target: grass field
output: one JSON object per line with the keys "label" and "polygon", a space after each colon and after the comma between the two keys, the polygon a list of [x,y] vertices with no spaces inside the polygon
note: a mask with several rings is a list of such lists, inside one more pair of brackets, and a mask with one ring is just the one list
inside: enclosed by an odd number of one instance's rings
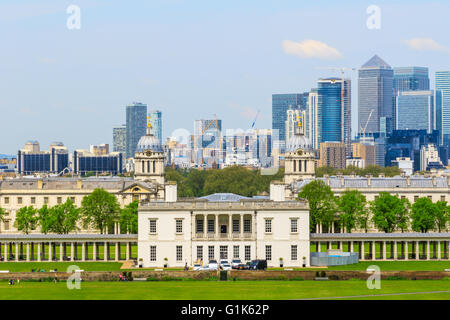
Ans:
{"label": "grass field", "polygon": [[0,262],[0,270],[8,270],[11,272],[30,272],[34,269],[42,269],[46,271],[52,270],[56,269],[61,272],[65,272],[70,265],[76,265],[81,269],[87,271],[119,271],[122,264],[121,262],[81,262],[75,261],[77,262]]}
{"label": "grass field", "polygon": [[322,298],[330,298],[337,297],[342,298],[363,295],[373,295],[399,293],[404,295],[375,296],[356,298],[357,299],[450,299],[450,292],[445,293],[417,294],[406,295],[403,293],[421,292],[450,291],[450,280],[423,281],[387,280],[381,282],[381,289],[368,290],[365,281],[358,280],[350,281],[269,281],[230,281],[226,282],[212,281],[179,281],[145,282],[91,282],[81,283],[81,289],[68,290],[65,282],[54,283],[50,282],[22,282],[17,285],[11,286],[4,282],[0,282],[0,300],[19,299],[59,300],[72,299],[100,299],[179,300],[185,299],[190,300],[227,300],[231,299],[242,300],[259,300],[263,299],[276,300]]}

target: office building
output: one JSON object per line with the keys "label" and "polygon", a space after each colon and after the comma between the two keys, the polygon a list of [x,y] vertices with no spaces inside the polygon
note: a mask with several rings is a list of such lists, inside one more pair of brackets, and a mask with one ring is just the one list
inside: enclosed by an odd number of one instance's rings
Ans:
{"label": "office building", "polygon": [[437,90],[441,91],[442,95],[442,132],[441,132],[443,139],[443,144],[448,147],[449,146],[450,130],[450,71],[437,71],[436,74],[435,85]]}
{"label": "office building", "polygon": [[147,105],[138,102],[134,102],[133,104],[126,106],[126,158],[130,158],[134,157],[134,156],[139,139],[146,134],[147,120]]}
{"label": "office building", "polygon": [[302,121],[303,125],[304,123],[305,122],[301,120],[302,116],[301,110],[297,109],[289,108],[287,111],[287,120],[285,121],[286,135],[286,140],[289,141],[289,139],[293,136],[294,136],[298,121]]}
{"label": "office building", "polygon": [[41,151],[39,143],[36,141],[28,141],[25,145],[24,149],[18,151],[17,158],[17,169],[18,173],[27,175],[37,173],[54,173],[58,174],[69,167],[68,149],[60,142],[55,142],[50,145],[49,151]]}
{"label": "office building", "polygon": [[102,144],[98,145],[90,145],[89,150],[89,152],[95,155],[107,155],[109,152],[109,144]]}
{"label": "office building", "polygon": [[410,176],[413,174],[414,168],[413,170],[414,163],[410,158],[406,157],[398,157],[400,158],[396,158],[396,160],[392,160],[392,166],[395,166],[402,170],[402,171],[405,175]]}
{"label": "office building", "polygon": [[114,127],[113,130],[113,152],[118,152],[123,153],[125,158],[126,150],[126,134],[127,130],[126,129],[126,124],[122,126]]}
{"label": "office building", "polygon": [[162,138],[162,112],[158,110],[153,110],[149,112],[149,115],[151,123],[153,134],[160,140],[158,141],[163,141]]}
{"label": "office building", "polygon": [[432,168],[440,168],[442,167],[442,163],[439,157],[438,150],[434,144],[426,144],[428,145],[423,145],[420,150],[420,170],[423,171],[428,171]]}
{"label": "office building", "polygon": [[73,167],[73,172],[82,176],[89,174],[111,174],[113,175],[122,174],[124,165],[123,154],[118,152],[114,152],[109,154],[101,154],[91,153],[90,151],[78,149],[74,151],[72,163]]}
{"label": "office building", "polygon": [[321,119],[322,114],[318,107],[318,90],[313,88],[309,94],[307,106],[308,128],[309,128],[307,136],[311,142],[313,149],[318,150],[321,139],[321,127],[320,129],[321,121],[318,120]]}
{"label": "office building", "polygon": [[223,163],[225,158],[225,149],[222,134],[222,120],[217,119],[207,120],[194,120],[194,134],[192,138],[193,161],[196,165],[210,167],[217,167]]}
{"label": "office building", "polygon": [[376,148],[373,138],[370,142],[366,141],[364,141],[357,143],[353,143],[352,146],[352,154],[353,158],[358,158],[363,160],[363,168],[365,168],[370,165],[376,165]]}
{"label": "office building", "polygon": [[335,168],[342,169],[346,167],[346,145],[340,142],[324,142],[320,144],[320,157],[319,166],[326,166]]}
{"label": "office building", "polygon": [[393,130],[393,70],[388,64],[376,55],[359,69],[358,88],[358,129],[361,133],[364,127],[366,134],[380,133],[384,134],[389,133]]}

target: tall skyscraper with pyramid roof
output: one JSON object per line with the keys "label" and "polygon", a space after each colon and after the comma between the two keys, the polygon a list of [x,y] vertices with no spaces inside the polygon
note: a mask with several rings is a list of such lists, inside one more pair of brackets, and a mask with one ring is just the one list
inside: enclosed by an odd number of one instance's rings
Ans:
{"label": "tall skyscraper with pyramid roof", "polygon": [[383,60],[379,56],[375,55],[359,69],[358,88],[358,132],[368,134],[380,132],[382,133],[391,132],[393,128],[393,69]]}

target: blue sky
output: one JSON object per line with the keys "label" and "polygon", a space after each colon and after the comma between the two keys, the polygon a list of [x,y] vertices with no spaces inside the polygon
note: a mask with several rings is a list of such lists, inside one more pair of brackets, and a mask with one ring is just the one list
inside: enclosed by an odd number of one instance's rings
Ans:
{"label": "blue sky", "polygon": [[[172,0],[158,1],[79,1],[15,1],[3,0],[0,4],[0,38],[2,42],[0,53],[0,110],[2,115],[0,153],[14,154],[28,140],[38,140],[44,150],[53,141],[62,141],[71,151],[75,148],[87,148],[89,144],[112,143],[112,127],[125,123],[125,105],[133,101],[140,101],[163,112],[163,136],[168,137],[177,127],[192,131],[194,119],[220,117],[225,128],[249,128],[258,109],[262,111],[255,127],[271,128],[271,94],[276,93],[304,92],[314,88],[319,77],[339,75],[322,67],[359,67],[376,53],[392,66],[429,66],[433,86],[435,70],[450,70],[450,40],[448,36],[450,4],[446,1],[219,1]],[[370,30],[366,27],[367,7],[373,4],[381,8],[381,30]],[[81,8],[81,30],[68,30],[66,9],[73,3]],[[353,131],[356,131],[357,107],[357,72],[347,73],[353,79]]]}

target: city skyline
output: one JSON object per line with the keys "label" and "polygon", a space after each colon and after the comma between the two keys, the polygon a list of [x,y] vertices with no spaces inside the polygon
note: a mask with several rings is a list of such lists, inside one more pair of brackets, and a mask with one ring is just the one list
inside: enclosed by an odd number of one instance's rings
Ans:
{"label": "city skyline", "polygon": [[[216,113],[223,121],[224,128],[249,128],[258,110],[262,112],[256,124],[256,128],[271,128],[271,94],[311,91],[318,78],[340,76],[337,72],[316,69],[327,66],[358,68],[374,54],[378,54],[392,67],[422,66],[429,68],[431,88],[435,88],[435,71],[448,70],[449,45],[443,32],[447,23],[445,15],[450,5],[442,1],[424,4],[402,1],[394,5],[380,0],[382,25],[380,30],[369,30],[366,25],[368,3],[336,5],[331,2],[324,5],[289,2],[279,5],[271,2],[235,4],[232,11],[219,4],[196,2],[189,4],[182,1],[158,2],[136,5],[132,9],[120,4],[78,2],[82,13],[81,30],[67,30],[65,25],[67,4],[49,3],[38,8],[29,1],[19,5],[6,1],[1,6],[4,18],[1,23],[6,49],[0,55],[6,63],[2,82],[5,92],[0,99],[2,113],[11,120],[2,125],[0,133],[10,138],[2,143],[2,153],[13,154],[28,140],[38,140],[44,147],[55,141],[62,141],[71,151],[88,144],[112,143],[111,128],[125,122],[123,106],[135,101],[142,101],[151,109],[161,110],[164,115],[163,142],[177,127],[193,131],[192,124],[195,119],[210,118]],[[336,56],[308,57],[299,55],[298,49],[309,38],[337,51]],[[345,75],[352,80],[352,136],[357,132],[357,80],[355,71]],[[314,20],[318,16],[330,23],[341,22],[332,33]],[[235,19],[232,27],[228,23],[230,13]],[[138,41],[144,35],[152,41]],[[136,18],[143,18],[141,23],[136,23]],[[407,5],[409,10],[399,10]]]}

